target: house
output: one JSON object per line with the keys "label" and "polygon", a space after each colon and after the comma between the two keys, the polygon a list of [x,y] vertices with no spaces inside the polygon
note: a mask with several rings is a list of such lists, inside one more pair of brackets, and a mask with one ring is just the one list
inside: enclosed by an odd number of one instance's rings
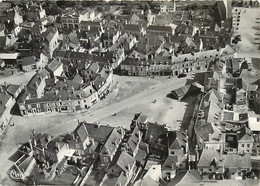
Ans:
{"label": "house", "polygon": [[42,35],[43,41],[47,43],[49,48],[49,49],[50,54],[51,58],[54,51],[58,46],[59,44],[58,40],[59,38],[59,34],[57,29],[53,27],[49,27],[46,31],[42,33]]}
{"label": "house", "polygon": [[188,36],[192,37],[193,36],[194,36],[196,32],[196,28],[193,26],[184,24],[180,24],[180,26],[179,24],[175,31],[177,35]]}
{"label": "house", "polygon": [[160,185],[161,175],[161,165],[152,165],[143,177],[135,182],[134,186],[158,186]]}
{"label": "house", "polygon": [[248,116],[248,127],[249,127],[251,131],[256,132],[260,131],[260,116],[259,114],[255,114],[249,113]]}
{"label": "house", "polygon": [[[114,157],[116,154],[118,148],[124,137],[125,133],[124,129],[120,127],[116,128],[114,128],[107,139],[101,150],[99,154],[100,158],[101,166],[104,167],[111,166],[112,163],[113,165]],[[122,158],[127,154],[126,156],[130,156],[129,154],[122,152]],[[114,172],[115,174],[117,173],[115,172]],[[108,169],[110,169],[109,167]],[[119,162],[119,159],[118,160]]]}
{"label": "house", "polygon": [[195,183],[196,184],[200,183],[202,180],[201,176],[200,176],[198,171],[193,169],[191,170],[189,170],[179,171],[176,175],[167,185],[168,186],[184,186],[188,184],[189,185],[191,185]]}
{"label": "house", "polygon": [[252,133],[252,132],[249,128],[245,127],[241,128],[238,132],[237,136],[238,148],[238,154],[242,154],[247,153],[251,154],[252,152],[252,151],[254,140]]}
{"label": "house", "polygon": [[120,34],[120,32],[115,30],[106,30],[108,31],[104,31],[106,32],[102,34],[102,38],[103,46],[105,47],[109,47],[113,45],[119,38]]}
{"label": "house", "polygon": [[4,61],[6,67],[17,67],[18,63],[17,58],[18,60],[19,54],[20,53],[0,53],[0,59]]}
{"label": "house", "polygon": [[5,132],[4,131],[9,123],[10,120],[12,115],[12,109],[15,103],[15,99],[5,91],[3,87],[0,87],[1,91],[0,89],[0,126],[1,132]]}
{"label": "house", "polygon": [[148,117],[141,112],[142,113],[135,114],[135,115],[131,123],[130,128],[132,132],[134,130],[137,125],[138,127],[141,131],[145,128],[148,121]]}
{"label": "house", "polygon": [[9,84],[6,88],[5,91],[9,94],[15,99],[17,100],[18,99],[20,94],[24,88],[24,86],[20,85],[13,84]]}
{"label": "house", "polygon": [[37,60],[35,56],[28,56],[30,57],[26,57],[22,58],[21,67],[22,65],[22,70],[26,72],[34,70],[39,69],[39,65],[38,65],[36,60]]}
{"label": "house", "polygon": [[80,39],[77,37],[76,33],[72,32],[71,33],[67,35],[63,35],[63,37],[62,48],[63,46],[65,50],[75,50],[79,48],[80,46]]}
{"label": "house", "polygon": [[124,49],[125,52],[127,52],[131,50],[135,45],[137,42],[137,38],[131,34],[124,33],[118,40],[117,42],[112,45],[108,50],[113,52],[119,49]]}
{"label": "house", "polygon": [[176,5],[175,1],[171,2],[163,2],[160,6],[160,13],[172,13],[176,11]]}
{"label": "house", "polygon": [[79,27],[81,31],[87,31],[91,29],[91,27],[94,27],[101,28],[102,31],[103,29],[101,22],[97,21],[81,21],[79,25],[81,26]]}
{"label": "house", "polygon": [[203,179],[207,179],[211,180],[214,179],[218,180],[219,179],[223,179],[224,174],[225,170],[224,164],[225,160],[223,155],[218,152],[217,150],[213,149],[203,149],[201,154],[200,157],[199,161],[197,165],[198,167],[198,171],[202,178]]}
{"label": "house", "polygon": [[103,185],[107,186],[112,185],[128,185],[130,182],[135,172],[135,166],[136,162],[135,162],[134,158],[127,153],[123,151],[119,153],[117,158],[116,156],[109,166],[107,170],[107,178],[104,182]]}
{"label": "house", "polygon": [[93,21],[95,17],[95,13],[94,11],[90,11],[84,10],[78,13],[77,14],[74,10],[71,12],[66,13],[62,15],[61,14],[61,19],[62,27],[66,29],[68,28],[72,29],[76,29],[80,28],[80,23],[83,21]]}
{"label": "house", "polygon": [[146,30],[147,35],[148,34],[152,33],[159,34],[166,34],[166,35],[168,34],[170,36],[174,34],[174,32],[172,28],[173,27],[167,26],[151,25],[149,25]]}
{"label": "house", "polygon": [[144,10],[142,9],[137,9],[133,8],[135,9],[131,9],[131,14],[142,15],[144,14]]}
{"label": "house", "polygon": [[242,155],[234,154],[230,153],[232,154],[227,154],[223,155],[224,159],[225,177],[227,179],[242,180],[245,175],[250,172],[252,168],[251,155],[249,154]]}
{"label": "house", "polygon": [[179,170],[185,170],[187,167],[187,154],[189,153],[188,140],[188,136],[184,132],[178,131],[170,131],[167,133],[168,143],[168,156],[165,160],[162,165],[162,178],[169,180],[173,178]]}
{"label": "house", "polygon": [[202,86],[196,83],[191,83],[193,84],[187,85],[185,86],[172,91],[172,93],[171,93],[174,98],[180,100],[184,99],[184,98],[189,96],[192,95],[196,94],[202,91]]}
{"label": "house", "polygon": [[212,123],[207,123],[205,124],[204,124],[195,128],[195,132],[199,148],[203,148],[210,149],[218,150],[221,152],[223,152],[225,147],[225,133],[222,133],[220,129]]}
{"label": "house", "polygon": [[144,35],[144,29],[137,24],[126,24],[124,29],[125,33],[129,34],[133,34],[132,35],[137,37],[137,39]]}
{"label": "house", "polygon": [[59,76],[62,76],[63,72],[63,64],[60,60],[56,59],[55,59],[51,61],[51,63],[46,66],[46,69],[50,74],[52,78]]}

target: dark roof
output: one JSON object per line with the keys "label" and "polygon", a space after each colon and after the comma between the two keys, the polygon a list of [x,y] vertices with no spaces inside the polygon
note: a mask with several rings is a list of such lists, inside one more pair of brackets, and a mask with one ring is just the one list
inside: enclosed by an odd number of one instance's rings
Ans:
{"label": "dark roof", "polygon": [[10,84],[6,89],[7,92],[13,96],[14,96],[14,95],[18,90],[21,86],[21,85]]}
{"label": "dark roof", "polygon": [[253,68],[259,71],[260,71],[260,58],[252,58],[251,62],[252,61]]}
{"label": "dark roof", "polygon": [[113,127],[102,125],[88,123],[84,123],[85,126],[90,137],[95,138],[93,139],[100,138],[107,139],[111,132],[112,132],[113,128]]}
{"label": "dark roof", "polygon": [[239,143],[240,142],[245,142],[243,141],[249,142],[253,142],[254,140],[253,136],[252,135],[252,131],[248,128],[245,126],[239,130],[238,133],[237,138]]}
{"label": "dark roof", "polygon": [[34,56],[30,56],[28,57],[22,58],[22,66],[24,66],[36,64],[36,57]]}
{"label": "dark roof", "polygon": [[208,141],[209,139],[209,134],[211,134],[215,131],[214,130],[211,123],[206,123],[208,124],[205,124],[195,128],[196,132],[204,141]]}
{"label": "dark roof", "polygon": [[109,137],[108,137],[106,142],[102,148],[101,152],[99,153],[102,154],[106,154],[110,156],[116,152],[117,150],[118,144],[119,146],[120,139],[122,139],[124,135],[124,131],[123,130],[125,129],[119,128],[113,128],[112,132],[110,133]]}
{"label": "dark roof", "polygon": [[186,136],[184,133],[185,132],[177,131],[169,131],[168,134],[168,147],[171,149],[182,149],[183,145],[185,147],[187,141]]}
{"label": "dark roof", "polygon": [[130,31],[137,31],[135,32],[140,31],[140,29],[139,25],[135,24],[126,24],[125,26],[125,30]]}
{"label": "dark roof", "polygon": [[169,26],[162,26],[154,25],[150,25],[149,27],[148,25],[147,32],[151,31],[158,32],[165,32],[172,33],[172,28]]}
{"label": "dark roof", "polygon": [[147,123],[147,130],[145,136],[145,141],[148,141],[150,143],[154,143],[158,142],[158,139],[160,139],[162,144],[166,144],[167,143],[166,140],[166,136],[167,130],[164,125],[159,124],[155,123],[149,123],[151,122]]}
{"label": "dark roof", "polygon": [[[129,168],[131,169],[131,168],[134,164],[135,163],[135,159],[126,152],[122,151],[119,156],[117,160],[114,161],[114,159],[111,163],[110,167],[115,166],[113,165],[117,165],[124,173],[128,174],[129,172]],[[129,165],[130,167],[128,167]]]}

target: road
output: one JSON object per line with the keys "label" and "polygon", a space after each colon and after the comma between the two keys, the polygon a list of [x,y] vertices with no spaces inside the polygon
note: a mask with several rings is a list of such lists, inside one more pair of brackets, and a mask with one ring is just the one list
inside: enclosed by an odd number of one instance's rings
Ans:
{"label": "road", "polygon": [[[15,127],[9,127],[3,140],[0,149],[0,159],[5,161],[0,161],[1,172],[0,173],[0,178],[4,185],[12,185],[13,183],[9,181],[6,172],[11,166],[13,162],[9,161],[8,159],[16,150],[18,144],[25,142],[29,137],[33,128],[37,131],[35,132],[48,133],[54,136],[70,132],[77,126],[77,120],[84,120],[88,122],[94,122],[98,121],[102,124],[108,124],[114,126],[122,125],[124,127],[129,127],[131,120],[134,116],[133,114],[142,111],[149,116],[152,121],[158,121],[158,123],[166,123],[171,127],[177,129],[179,124],[177,121],[182,119],[186,108],[186,103],[182,103],[175,100],[171,100],[170,98],[166,98],[166,95],[175,89],[185,85],[187,77],[179,79],[175,78],[168,79],[168,77],[160,80],[146,80],[147,82],[152,81],[156,82],[148,86],[142,85],[137,87],[141,89],[134,94],[131,91],[129,97],[115,102],[110,102],[109,97],[92,107],[87,111],[82,113],[70,114],[46,115],[42,115],[27,117],[13,116],[12,121],[10,121],[15,123]],[[119,93],[119,92],[115,91],[110,95],[115,101]],[[129,90],[131,86],[135,89],[137,81],[128,86]],[[151,103],[155,98],[157,103]],[[115,116],[111,116],[115,113],[119,113]],[[171,111],[170,107],[174,108]]]}

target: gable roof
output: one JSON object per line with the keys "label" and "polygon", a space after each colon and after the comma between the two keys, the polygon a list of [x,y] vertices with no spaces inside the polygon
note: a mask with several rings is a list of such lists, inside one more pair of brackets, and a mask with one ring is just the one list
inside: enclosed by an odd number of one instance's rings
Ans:
{"label": "gable roof", "polygon": [[168,134],[168,147],[171,149],[182,149],[182,146],[186,146],[187,139],[186,138],[186,134],[185,136],[184,132],[178,131],[169,131]]}
{"label": "gable roof", "polygon": [[59,60],[55,58],[52,62],[51,60],[51,62],[48,66],[48,70],[51,70],[53,72],[58,69],[62,64],[63,66],[63,63]]}
{"label": "gable roof", "polygon": [[87,130],[85,125],[81,123],[80,123],[76,129],[75,129],[74,133],[78,135],[78,136],[82,143],[83,142],[87,139],[87,138],[89,135],[88,131]]}
{"label": "gable roof", "polygon": [[198,167],[206,167],[210,166],[210,165],[214,158],[217,161],[219,166],[223,166],[224,164],[223,157],[221,157],[221,156],[217,150],[213,149],[203,149],[203,150],[198,163]]}
{"label": "gable roof", "polygon": [[122,139],[124,135],[123,130],[121,127],[119,128],[113,128],[113,129],[109,136],[100,153],[100,154],[104,154],[111,155],[116,152],[118,146],[120,141],[120,139]]}
{"label": "gable roof", "polygon": [[237,136],[238,142],[253,142],[254,140],[253,136],[252,135],[252,131],[248,128],[245,126],[239,130]]}
{"label": "gable roof", "polygon": [[191,169],[193,170],[185,171],[187,170],[183,171],[179,171],[176,175],[167,185],[168,186],[174,186],[179,184],[194,183],[198,183],[203,180],[202,179],[200,176],[198,171]]}
{"label": "gable roof", "polygon": [[112,132],[113,128],[111,126],[99,125],[91,123],[84,123],[85,126],[90,137],[94,138],[96,140],[98,138],[100,138],[107,139],[111,132]]}
{"label": "gable roof", "polygon": [[130,165],[132,167],[135,162],[134,158],[127,153],[123,151],[123,153],[122,151],[116,163],[125,173],[127,173],[130,171],[127,169],[131,167],[127,167]]}
{"label": "gable roof", "polygon": [[18,91],[21,86],[22,85],[9,84],[11,85],[8,85],[7,89],[6,87],[6,92],[7,92],[13,96],[14,96],[14,94]]}

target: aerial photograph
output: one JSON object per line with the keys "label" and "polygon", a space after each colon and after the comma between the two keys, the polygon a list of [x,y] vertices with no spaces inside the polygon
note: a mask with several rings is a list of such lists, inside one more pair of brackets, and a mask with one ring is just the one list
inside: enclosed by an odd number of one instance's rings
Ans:
{"label": "aerial photograph", "polygon": [[74,186],[260,186],[260,0],[110,0],[0,0],[0,186],[44,186],[49,185]]}

